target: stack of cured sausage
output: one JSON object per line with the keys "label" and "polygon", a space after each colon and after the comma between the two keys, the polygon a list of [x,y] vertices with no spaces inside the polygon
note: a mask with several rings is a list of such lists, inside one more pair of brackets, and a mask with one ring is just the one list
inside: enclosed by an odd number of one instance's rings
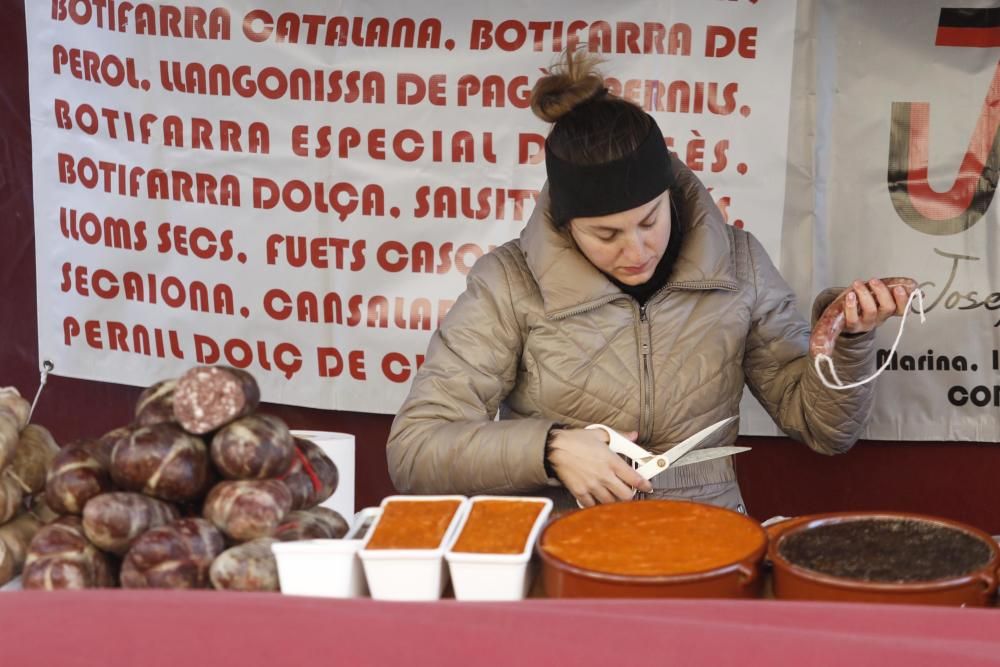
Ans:
{"label": "stack of cured sausage", "polygon": [[48,430],[38,424],[29,424],[30,404],[12,387],[0,388],[0,585],[4,584],[20,573],[24,565],[31,540],[42,526],[56,517],[43,502],[47,471],[59,449]]}
{"label": "stack of cured sausage", "polygon": [[233,590],[278,590],[277,569],[269,546],[276,541],[343,537],[349,525],[334,511],[316,506],[333,494],[339,478],[335,465],[314,443],[293,437],[281,419],[256,412],[261,394],[252,376],[242,370],[219,366],[193,368],[178,379],[160,382],[143,392],[136,405],[134,422],[96,439],[77,441],[63,448],[52,463],[44,490],[48,505],[62,516],[39,530],[30,543],[22,577],[24,589],[54,589],[120,586],[132,588],[215,588]]}

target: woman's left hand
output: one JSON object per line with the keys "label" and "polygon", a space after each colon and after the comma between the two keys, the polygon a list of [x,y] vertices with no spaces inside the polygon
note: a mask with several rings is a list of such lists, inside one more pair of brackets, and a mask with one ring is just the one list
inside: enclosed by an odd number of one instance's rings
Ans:
{"label": "woman's left hand", "polygon": [[847,294],[844,305],[845,323],[844,332],[857,334],[871,331],[892,316],[904,314],[908,301],[908,295],[903,287],[897,286],[891,290],[880,280],[876,278],[865,283],[859,280],[854,281],[851,287],[852,291]]}

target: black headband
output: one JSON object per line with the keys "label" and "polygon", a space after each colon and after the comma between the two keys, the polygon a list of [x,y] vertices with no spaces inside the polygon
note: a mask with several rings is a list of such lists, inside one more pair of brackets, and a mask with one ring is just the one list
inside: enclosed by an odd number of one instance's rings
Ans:
{"label": "black headband", "polygon": [[596,217],[633,209],[656,198],[673,184],[674,178],[663,136],[655,120],[650,116],[650,130],[643,142],[630,154],[613,161],[590,165],[577,165],[558,158],[546,142],[546,169],[549,187],[550,211],[557,224],[579,217]]}

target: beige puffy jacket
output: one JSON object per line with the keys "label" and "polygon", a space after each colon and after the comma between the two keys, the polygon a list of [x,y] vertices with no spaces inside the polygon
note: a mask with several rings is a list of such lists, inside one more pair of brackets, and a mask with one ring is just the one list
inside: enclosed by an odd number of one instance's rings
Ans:
{"label": "beige puffy jacket", "polygon": [[[825,389],[806,355],[810,328],[797,311],[794,296],[758,241],[748,233],[727,225],[700,181],[675,159],[676,184],[671,193],[686,234],[667,286],[652,296],[644,308],[617,288],[578,251],[569,236],[551,226],[544,189],[521,236],[479,259],[469,274],[467,287],[433,336],[424,362],[393,424],[387,446],[389,471],[395,487],[404,493],[545,493],[565,502],[569,493],[546,475],[543,459],[547,431],[556,422],[578,427],[601,422],[622,432],[639,431],[638,444],[656,453],[664,451],[704,427],[737,412],[745,382],[783,431],[821,453],[844,453],[857,440],[871,408],[872,384],[845,392]],[[659,476],[657,486],[681,489],[736,480],[731,457],[671,469]],[[858,380],[874,371],[874,334],[839,339],[834,359],[842,381]],[[738,431],[735,423],[708,444],[716,446],[733,444]]]}

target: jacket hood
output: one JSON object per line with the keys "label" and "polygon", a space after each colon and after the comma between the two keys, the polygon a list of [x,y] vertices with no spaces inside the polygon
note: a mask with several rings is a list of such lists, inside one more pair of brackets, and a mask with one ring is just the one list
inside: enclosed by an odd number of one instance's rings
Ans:
{"label": "jacket hood", "polygon": [[[528,266],[539,286],[546,315],[555,318],[588,305],[622,297],[623,293],[580,252],[569,233],[556,230],[549,212],[547,182],[539,194],[533,212],[520,236],[520,244]],[[705,188],[685,165],[672,155],[676,180],[670,195],[685,233],[679,254],[667,285],[688,289],[730,287],[735,289],[737,285],[732,255],[724,220],[720,211]]]}

